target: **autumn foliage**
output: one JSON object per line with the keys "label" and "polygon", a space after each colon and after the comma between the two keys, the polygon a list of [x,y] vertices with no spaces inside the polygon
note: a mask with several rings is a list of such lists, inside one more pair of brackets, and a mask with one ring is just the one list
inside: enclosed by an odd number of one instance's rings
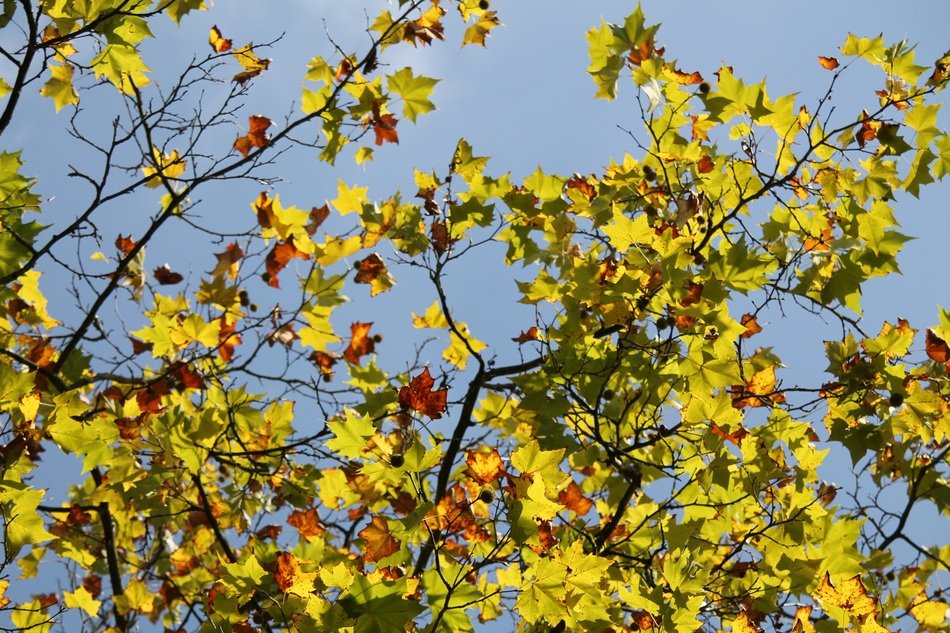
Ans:
{"label": "autumn foliage", "polygon": [[[400,152],[436,106],[438,80],[399,64],[400,50],[435,56],[445,45],[487,47],[503,18],[486,0],[410,0],[382,3],[352,47],[327,29],[327,52],[298,69],[293,95],[274,88],[282,42],[267,24],[236,24],[208,2],[3,2],[4,65],[0,70],[0,509],[0,629],[22,631],[469,631],[483,625],[522,631],[947,631],[949,544],[932,535],[950,533],[950,312],[940,309],[934,323],[868,322],[860,317],[865,282],[898,271],[900,203],[950,172],[950,140],[937,117],[950,59],[918,60],[910,45],[854,35],[808,55],[824,92],[776,96],[728,65],[686,68],[639,8],[614,23],[591,16],[588,69],[596,99],[626,99],[630,146],[595,172],[500,174],[478,152],[477,136],[432,144],[432,164],[404,166],[401,191],[378,191],[340,178],[309,200],[281,178],[293,160],[322,175],[349,160],[372,172],[376,153]],[[38,182],[16,125],[37,89],[61,130],[62,174]],[[201,8],[214,14],[180,69],[149,47],[165,16],[186,26]],[[779,320],[835,325],[824,342],[803,329],[798,345],[820,348],[827,362],[802,368],[781,357]],[[509,304],[466,311],[465,263],[498,281]],[[875,75],[855,108],[830,100],[839,77],[868,64]],[[928,535],[914,529],[909,517],[920,510],[934,517]],[[839,485],[823,478],[832,461],[850,478]]]}

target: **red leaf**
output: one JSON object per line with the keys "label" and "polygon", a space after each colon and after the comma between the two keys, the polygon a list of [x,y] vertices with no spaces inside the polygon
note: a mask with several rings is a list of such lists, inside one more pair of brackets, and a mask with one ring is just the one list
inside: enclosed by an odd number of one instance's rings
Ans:
{"label": "red leaf", "polygon": [[133,350],[133,355],[138,355],[153,349],[153,342],[144,342],[129,336],[129,340],[131,341]]}
{"label": "red leaf", "polygon": [[350,343],[344,352],[343,357],[352,364],[358,365],[362,356],[372,353],[375,348],[375,342],[374,338],[369,336],[369,331],[372,325],[372,322],[366,323],[356,322],[351,325],[351,339]]}
{"label": "red leaf", "polygon": [[400,388],[398,398],[400,406],[404,409],[410,409],[426,415],[432,419],[439,419],[447,409],[447,389],[432,390],[434,381],[427,367],[421,373],[412,379],[408,385]]}
{"label": "red leaf", "polygon": [[714,164],[712,160],[709,156],[703,156],[697,163],[697,169],[700,174],[708,173],[714,170]]}

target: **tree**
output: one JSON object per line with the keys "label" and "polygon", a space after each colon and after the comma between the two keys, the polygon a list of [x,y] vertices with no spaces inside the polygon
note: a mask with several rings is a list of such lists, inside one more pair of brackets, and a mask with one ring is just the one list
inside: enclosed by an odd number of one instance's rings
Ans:
{"label": "tree", "polygon": [[[950,546],[921,544],[907,526],[913,508],[929,505],[948,515],[950,312],[929,328],[902,320],[873,327],[860,319],[861,287],[868,279],[894,273],[905,236],[898,232],[894,206],[950,170],[950,137],[937,126],[938,94],[947,84],[950,54],[922,67],[907,44],[850,35],[837,57],[818,57],[829,78],[825,94],[811,104],[741,80],[729,68],[686,70],[669,57],[639,8],[615,25],[604,22],[589,31],[590,68],[598,99],[628,98],[638,107],[644,131],[629,134],[638,150],[594,174],[535,173],[523,180],[494,172],[465,138],[438,171],[405,170],[411,199],[340,181],[334,199],[301,209],[280,199],[282,164],[308,152],[330,169],[340,157],[370,164],[375,150],[392,152],[410,122],[432,110],[436,80],[390,62],[400,47],[437,47],[454,19],[463,44],[483,45],[500,18],[487,1],[403,0],[369,20],[363,47],[312,59],[284,115],[248,113],[281,40],[237,46],[217,26],[189,64],[153,82],[146,49],[165,14],[177,22],[205,6],[200,0],[4,1],[2,19],[5,67],[0,134],[8,135],[26,95],[37,88],[60,110],[70,182],[37,183],[15,150],[0,154],[0,338],[2,566],[0,604],[10,630],[46,631],[59,621],[76,630],[324,631],[465,630],[495,620],[532,630],[880,631],[902,626],[947,631],[939,574],[948,571]],[[470,259],[490,266],[500,244],[504,266],[516,266],[519,311],[510,332],[474,333],[453,305],[465,288],[451,273]],[[763,316],[812,313],[840,324],[840,340],[825,342],[828,366],[804,368],[812,384],[787,384]],[[867,62],[882,74],[863,112],[835,112],[829,102],[840,76]],[[417,275],[429,301],[401,315],[378,307],[400,278]],[[859,476],[843,494],[817,473],[832,449],[848,453]],[[214,214],[216,191],[251,187],[251,214],[237,219]],[[51,213],[46,195],[61,186],[71,200],[68,218]],[[81,481],[55,479],[69,459],[81,462]],[[409,319],[420,336],[379,337]],[[46,585],[36,596],[17,588],[38,575]],[[146,251],[174,257],[172,265],[146,265]],[[900,511],[892,512],[880,496],[901,489]],[[50,503],[56,485],[69,501]]]}

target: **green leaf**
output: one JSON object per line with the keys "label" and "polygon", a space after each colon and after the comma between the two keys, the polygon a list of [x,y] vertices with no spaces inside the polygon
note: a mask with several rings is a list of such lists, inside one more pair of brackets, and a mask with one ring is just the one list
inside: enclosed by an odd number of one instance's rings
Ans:
{"label": "green leaf", "polygon": [[360,415],[348,408],[344,413],[345,417],[341,420],[332,420],[328,422],[328,427],[335,437],[326,443],[327,448],[336,452],[345,457],[354,458],[362,457],[368,441],[376,432],[376,428],[368,415]]}

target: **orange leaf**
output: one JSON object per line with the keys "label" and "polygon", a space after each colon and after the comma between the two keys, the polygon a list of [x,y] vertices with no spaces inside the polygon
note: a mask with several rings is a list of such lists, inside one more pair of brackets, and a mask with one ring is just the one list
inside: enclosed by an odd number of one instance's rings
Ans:
{"label": "orange leaf", "polygon": [[595,187],[584,178],[578,174],[576,174],[565,183],[568,190],[575,190],[579,192],[588,200],[593,200],[597,195]]}
{"label": "orange leaf", "polygon": [[818,56],[818,62],[824,69],[828,70],[832,70],[838,67],[839,63],[837,59],[833,57]]}
{"label": "orange leaf", "polygon": [[860,148],[864,148],[867,142],[876,139],[878,130],[881,128],[882,123],[871,118],[867,111],[862,110],[861,128],[855,134],[855,138],[858,143]]}
{"label": "orange leaf", "polygon": [[762,331],[762,327],[757,322],[757,318],[751,314],[747,313],[742,315],[740,322],[741,325],[745,326],[745,332],[740,336],[743,338],[748,338]]}
{"label": "orange leaf", "polygon": [[592,500],[584,496],[579,486],[572,480],[567,487],[558,493],[558,500],[569,509],[574,512],[579,516],[585,516],[593,505]]}
{"label": "orange leaf", "polygon": [[714,168],[714,164],[712,160],[709,156],[703,156],[697,163],[697,167],[698,173],[702,174],[711,172]]}
{"label": "orange leaf", "polygon": [[518,336],[511,339],[513,341],[521,344],[540,339],[538,328],[536,326],[532,326],[526,331],[522,331]]}
{"label": "orange leaf", "polygon": [[115,244],[124,257],[128,257],[131,252],[136,245],[135,241],[131,239],[131,235],[124,237],[120,234],[116,239]]}
{"label": "orange leaf", "polygon": [[697,71],[690,73],[674,69],[673,72],[676,82],[681,85],[692,85],[701,84],[704,80],[700,73]]}
{"label": "orange leaf", "polygon": [[222,34],[215,24],[210,30],[209,37],[209,43],[217,53],[221,53],[229,51],[232,47],[232,40],[223,38]]}
{"label": "orange leaf", "polygon": [[385,518],[378,516],[373,516],[369,524],[358,533],[360,538],[364,540],[364,550],[363,559],[364,563],[370,563],[378,561],[397,552],[402,543],[392,535]]}
{"label": "orange leaf", "polygon": [[477,482],[483,484],[489,484],[501,477],[505,470],[501,457],[496,449],[492,449],[488,452],[480,451],[468,451],[466,458],[467,469],[466,474]]}
{"label": "orange leaf", "polygon": [[242,339],[240,335],[235,333],[236,323],[228,323],[226,319],[226,315],[223,314],[219,320],[220,326],[218,344],[218,351],[219,355],[223,361],[229,362],[233,359],[235,347],[241,343]]}
{"label": "orange leaf", "polygon": [[398,398],[400,406],[404,409],[410,409],[426,415],[432,419],[439,419],[447,409],[447,388],[432,390],[434,381],[427,367],[421,373],[413,378],[408,385],[400,388]]}
{"label": "orange leaf", "polygon": [[399,143],[398,134],[395,128],[398,122],[396,118],[391,113],[374,117],[373,122],[373,128],[375,135],[375,144],[378,146],[386,142]]}
{"label": "orange leaf", "polygon": [[699,302],[704,288],[704,284],[693,282],[689,282],[687,294],[679,301],[681,306],[686,307],[693,305]]}
{"label": "orange leaf", "polygon": [[351,325],[351,341],[342,356],[349,362],[353,364],[358,365],[362,356],[372,353],[375,348],[375,343],[374,338],[370,337],[369,333],[372,323],[364,323],[356,322]]}
{"label": "orange leaf", "polygon": [[153,271],[153,275],[160,285],[173,285],[183,281],[183,276],[176,272],[171,271],[167,265],[167,264],[157,268]]}
{"label": "orange leaf", "polygon": [[293,586],[296,577],[300,572],[299,564],[296,558],[291,554],[287,552],[282,552],[277,556],[276,567],[274,574],[278,587],[285,592]]}
{"label": "orange leaf", "polygon": [[238,137],[234,143],[233,148],[242,154],[242,156],[247,157],[253,148],[263,148],[268,144],[269,139],[265,131],[272,125],[272,121],[268,118],[260,115],[253,115],[249,117],[249,131],[247,135]]}
{"label": "orange leaf", "polygon": [[738,446],[744,438],[746,438],[751,433],[740,425],[737,430],[731,432],[727,431],[714,422],[711,422],[710,429],[714,434],[721,438]]}
{"label": "orange leaf", "polygon": [[316,537],[324,533],[325,529],[321,525],[315,508],[311,508],[305,511],[295,511],[290,514],[286,522],[297,529],[300,535],[309,541],[313,541]]}
{"label": "orange leaf", "polygon": [[340,359],[337,355],[320,351],[314,351],[309,358],[314,362],[324,378],[325,381],[332,380],[333,372],[332,366]]}

